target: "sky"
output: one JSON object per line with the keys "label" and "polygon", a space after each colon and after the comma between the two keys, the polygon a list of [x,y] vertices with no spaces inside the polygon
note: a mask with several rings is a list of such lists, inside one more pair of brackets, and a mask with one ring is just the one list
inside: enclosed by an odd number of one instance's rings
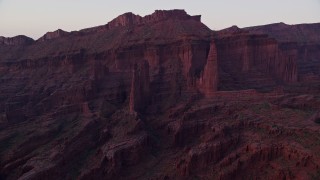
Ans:
{"label": "sky", "polygon": [[202,15],[202,22],[215,31],[235,25],[239,27],[244,27],[281,22],[288,24],[313,23],[320,22],[320,0],[157,0],[159,1],[151,0],[0,0],[0,36],[11,37],[18,35],[25,35],[37,39],[47,32],[56,30],[60,28],[66,31],[71,31],[106,24],[114,18],[126,12],[132,12],[144,16],[152,13],[156,10],[185,9],[189,15]]}

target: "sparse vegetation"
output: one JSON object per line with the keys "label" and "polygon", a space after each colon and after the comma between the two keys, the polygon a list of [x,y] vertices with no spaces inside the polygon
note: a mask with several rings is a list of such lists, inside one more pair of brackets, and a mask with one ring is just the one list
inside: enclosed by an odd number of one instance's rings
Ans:
{"label": "sparse vegetation", "polygon": [[257,114],[259,114],[263,112],[263,111],[267,111],[270,110],[271,106],[268,102],[264,102],[253,106],[251,106],[252,111],[256,113]]}

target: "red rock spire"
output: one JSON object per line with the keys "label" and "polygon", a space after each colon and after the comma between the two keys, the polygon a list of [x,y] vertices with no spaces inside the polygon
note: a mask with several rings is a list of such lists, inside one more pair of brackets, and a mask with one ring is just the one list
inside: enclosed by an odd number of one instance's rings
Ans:
{"label": "red rock spire", "polygon": [[210,50],[207,58],[207,62],[204,68],[204,70],[201,77],[200,78],[200,89],[205,95],[209,95],[209,94],[218,90],[218,66],[217,53],[216,46],[214,42],[213,41],[210,45]]}
{"label": "red rock spire", "polygon": [[139,112],[143,111],[147,104],[149,100],[150,89],[149,68],[148,61],[144,61],[140,63],[135,65],[134,67],[131,85],[130,100],[129,107],[130,105],[130,112]]}

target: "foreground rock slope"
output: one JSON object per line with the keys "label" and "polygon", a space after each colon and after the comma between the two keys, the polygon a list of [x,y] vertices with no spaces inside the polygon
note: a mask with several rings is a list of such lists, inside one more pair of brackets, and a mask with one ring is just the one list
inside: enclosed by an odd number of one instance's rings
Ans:
{"label": "foreground rock slope", "polygon": [[[36,41],[24,36],[10,38],[0,37],[0,179],[251,179],[318,179],[320,175],[320,134],[319,115],[320,99],[319,42],[315,37],[319,36],[318,25],[303,25],[291,26],[278,24],[241,29],[235,26],[221,31],[212,31],[201,22],[201,16],[190,16],[183,10],[158,11],[144,17],[130,13],[121,15],[105,25],[71,32],[59,30],[47,33]],[[302,42],[295,33],[297,28],[301,34]]]}

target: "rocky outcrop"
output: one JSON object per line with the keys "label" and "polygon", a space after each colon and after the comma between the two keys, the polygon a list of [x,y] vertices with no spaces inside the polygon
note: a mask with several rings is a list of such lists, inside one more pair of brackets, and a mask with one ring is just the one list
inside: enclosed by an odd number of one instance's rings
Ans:
{"label": "rocky outcrop", "polygon": [[34,40],[33,39],[23,35],[18,35],[20,36],[17,36],[9,38],[4,37],[0,36],[0,45],[28,45],[34,42]]}
{"label": "rocky outcrop", "polygon": [[131,112],[139,112],[144,111],[150,100],[149,101],[150,95],[150,85],[149,68],[149,64],[145,60],[141,62],[140,62],[134,66],[133,72],[131,85],[130,98],[129,107]]}
{"label": "rocky outcrop", "polygon": [[110,22],[108,24],[109,29],[110,29],[120,26],[130,26],[140,24],[142,21],[142,17],[138,15],[136,15],[130,12],[131,13],[126,13],[122,15],[119,16]]}
{"label": "rocky outcrop", "polygon": [[143,19],[144,24],[145,23],[149,23],[166,20],[169,19],[189,20],[194,20],[200,22],[201,22],[201,17],[200,15],[196,16],[191,16],[187,14],[184,10],[156,10],[153,14],[145,16]]}
{"label": "rocky outcrop", "polygon": [[[191,16],[182,10],[157,11],[151,15],[143,17],[129,13],[120,16],[108,24],[78,32],[67,33],[61,30],[46,34],[42,39],[29,45],[0,45],[0,179],[242,179],[258,179],[262,177],[268,179],[319,179],[320,164],[319,151],[320,128],[319,124],[320,88],[320,81],[313,77],[317,75],[318,45],[311,43],[306,46],[295,43],[280,43],[267,35],[252,32],[235,27],[219,32],[214,32],[200,22],[200,16]],[[302,79],[313,79],[313,82],[296,82]]]}
{"label": "rocky outcrop", "polygon": [[38,41],[44,41],[58,38],[63,37],[69,34],[69,33],[60,29],[57,30],[52,32],[48,32],[43,36],[38,39]]}
{"label": "rocky outcrop", "polygon": [[229,149],[238,144],[239,138],[231,138],[218,142],[220,143],[203,143],[198,146],[193,148],[189,150],[186,157],[182,159],[181,160],[177,165],[177,168],[183,176],[189,176],[193,174],[196,174],[198,170],[205,169],[209,164],[213,163],[213,164],[218,162],[228,153]]}
{"label": "rocky outcrop", "polygon": [[242,29],[235,25],[233,26],[232,26],[228,28],[221,30],[215,33],[219,34],[219,36],[225,36],[223,35],[230,36],[230,34],[236,34],[243,33],[247,33],[248,31]]}
{"label": "rocky outcrop", "polygon": [[207,62],[204,69],[203,73],[201,75],[199,83],[200,89],[205,95],[209,95],[214,92],[218,90],[218,85],[219,81],[218,74],[218,62],[216,46],[214,42],[211,42],[210,46],[210,50],[208,55]]}
{"label": "rocky outcrop", "polygon": [[131,27],[129,26],[148,24],[156,23],[161,21],[165,21],[169,19],[186,20],[193,20],[199,22],[201,22],[201,17],[200,15],[196,16],[191,16],[187,14],[184,10],[156,10],[153,14],[142,17],[138,15],[136,15],[130,12],[119,16],[108,23],[108,24],[91,28],[80,30],[80,32],[99,32],[108,30],[113,29],[117,27],[122,27],[126,26]]}

